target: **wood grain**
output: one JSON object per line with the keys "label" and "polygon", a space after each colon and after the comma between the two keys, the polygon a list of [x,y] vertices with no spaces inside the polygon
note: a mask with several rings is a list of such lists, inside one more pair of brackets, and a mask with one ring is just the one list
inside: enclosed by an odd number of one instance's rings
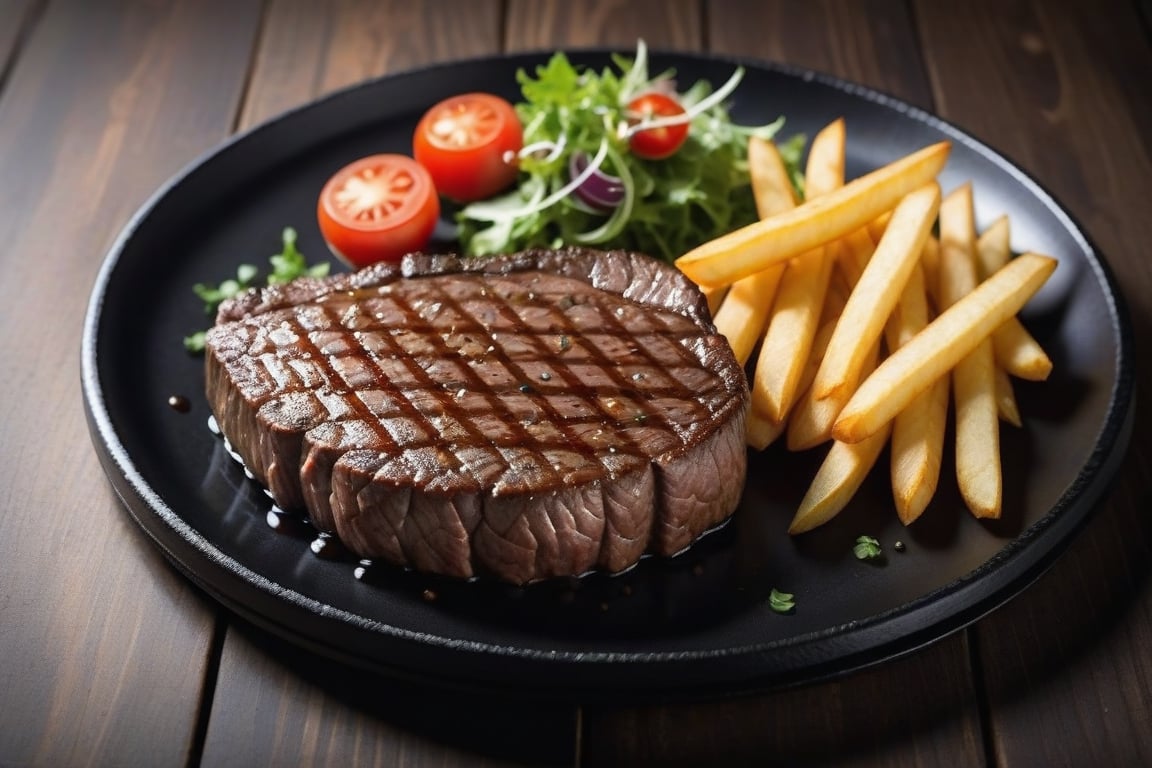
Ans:
{"label": "wood grain", "polygon": [[429,14],[424,6],[400,0],[341,0],[319,3],[309,0],[270,0],[249,88],[238,127],[245,128],[340,88],[388,73],[438,62],[499,53],[501,5],[497,0],[447,0],[437,3],[436,14]]}
{"label": "wood grain", "polygon": [[573,765],[576,734],[572,707],[566,705],[503,701],[487,694],[437,690],[373,676],[290,646],[239,621],[231,625],[220,666],[217,695],[202,764],[222,768],[258,765],[413,766]]}
{"label": "wood grain", "polygon": [[[771,766],[875,764],[917,766],[971,766],[979,763],[983,755],[975,697],[966,668],[955,660],[965,657],[963,635],[957,635],[913,656],[833,683],[815,685],[779,693],[691,704],[642,707],[587,708],[584,716],[583,751],[586,765],[678,765]],[[911,694],[931,690],[932,697]]]}
{"label": "wood grain", "polygon": [[924,108],[932,108],[932,97],[906,3],[902,0],[820,0],[798,3],[781,0],[714,0],[709,5],[709,49],[730,54],[751,56],[807,68],[864,84]]}
{"label": "wood grain", "polygon": [[[1119,0],[1086,6],[1075,3],[970,3],[963,7],[924,2],[916,8],[940,111],[1023,164],[1078,218],[1116,272],[1132,310],[1138,361],[1152,355],[1152,276],[1146,257],[1152,222],[1141,210],[1152,195],[1152,156],[1144,139],[1152,128],[1152,50],[1133,5]],[[1078,744],[1078,754],[1110,755],[1104,762],[1131,765],[1152,763],[1152,731],[1147,726],[1152,706],[1152,672],[1147,639],[1152,633],[1152,584],[1148,579],[1152,542],[1152,521],[1147,513],[1152,496],[1152,462],[1146,438],[1152,419],[1138,408],[1132,447],[1115,491],[1066,554],[1038,584],[979,625],[979,644],[991,709],[990,724],[997,757],[1005,764],[1070,764],[1066,744]],[[1152,386],[1148,366],[1138,366],[1137,390]]]}
{"label": "wood grain", "polygon": [[215,612],[133,527],[110,489],[89,442],[76,371],[85,302],[106,248],[131,213],[168,175],[225,136],[237,104],[259,15],[257,2],[187,0],[162,6],[143,2],[51,3],[25,40],[0,99],[0,295],[3,365],[0,375],[0,621],[0,764],[107,765],[180,764],[191,750]]}
{"label": "wood grain", "polygon": [[550,50],[559,48],[610,47],[632,50],[640,37],[653,49],[699,50],[702,42],[703,21],[699,4],[690,0],[591,0],[575,3],[564,0],[509,0],[506,45],[507,51]]}

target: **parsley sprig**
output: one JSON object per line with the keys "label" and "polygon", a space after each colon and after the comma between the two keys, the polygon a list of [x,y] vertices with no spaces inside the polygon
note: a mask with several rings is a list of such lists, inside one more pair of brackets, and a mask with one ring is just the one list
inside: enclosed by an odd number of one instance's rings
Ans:
{"label": "parsley sprig", "polygon": [[770,609],[777,613],[791,613],[796,607],[795,594],[782,592],[772,588],[769,598],[769,605]]}
{"label": "parsley sprig", "polygon": [[[266,285],[284,284],[303,276],[322,277],[328,274],[330,266],[326,261],[311,266],[297,247],[297,231],[287,226],[282,233],[282,251],[269,257],[270,270],[266,277]],[[259,268],[250,264],[240,264],[237,269],[235,278],[229,278],[216,285],[197,283],[191,289],[204,303],[204,312],[209,315],[214,313],[222,302],[235,297],[252,287],[259,274]],[[203,352],[205,341],[205,331],[199,331],[184,338],[183,342],[186,350],[192,353]]]}
{"label": "parsley sprig", "polygon": [[867,535],[863,535],[858,537],[853,548],[853,552],[856,558],[862,560],[872,560],[882,557],[882,549],[880,543],[876,538]]}

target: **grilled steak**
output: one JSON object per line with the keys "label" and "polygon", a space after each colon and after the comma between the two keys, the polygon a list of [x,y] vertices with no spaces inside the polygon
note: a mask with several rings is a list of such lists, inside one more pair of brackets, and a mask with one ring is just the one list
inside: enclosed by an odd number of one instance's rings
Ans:
{"label": "grilled steak", "polygon": [[747,383],[725,340],[714,329],[701,293],[674,268],[640,254],[571,249],[470,260],[418,254],[353,273],[251,291],[223,305],[207,340],[207,396],[223,434],[282,509],[306,510],[315,526],[332,534],[357,555],[460,578],[487,575],[518,583],[598,569],[618,571],[634,565],[645,552],[673,555],[729,516],[739,502],[745,471],[744,420],[748,402]]}

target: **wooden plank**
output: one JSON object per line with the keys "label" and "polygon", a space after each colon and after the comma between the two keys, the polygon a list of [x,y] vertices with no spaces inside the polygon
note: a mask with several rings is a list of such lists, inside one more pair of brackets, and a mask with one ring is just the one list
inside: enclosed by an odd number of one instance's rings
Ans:
{"label": "wooden plank", "polygon": [[271,0],[239,127],[250,127],[277,114],[340,88],[388,73],[442,61],[449,61],[499,52],[501,6],[497,0],[449,0],[432,7],[399,0],[341,0],[319,3],[309,0]]}
{"label": "wooden plank", "polygon": [[[984,1],[957,6],[923,1],[915,9],[941,111],[1031,171],[1080,220],[1112,266],[1127,297],[1136,326],[1136,360],[1152,355],[1147,329],[1152,313],[1152,278],[1146,256],[1152,230],[1146,207],[1152,196],[1152,162],[1146,140],[1152,133],[1152,60],[1147,33],[1132,3],[1122,0],[1092,4]],[[1152,636],[1152,585],[1146,575],[1152,548],[1152,522],[1148,514],[1152,465],[1145,436],[1152,427],[1149,411],[1137,409],[1133,446],[1114,492],[1067,552],[1038,584],[979,625],[979,645],[991,707],[990,722],[996,756],[1007,765],[1067,764],[1070,756],[1085,766],[1152,764],[1152,731],[1147,726],[1152,705],[1152,677],[1147,638]],[[1152,386],[1149,368],[1138,371],[1137,391]]]}
{"label": "wooden plank", "polygon": [[380,678],[296,648],[238,621],[231,626],[221,661],[217,694],[202,764],[219,768],[271,765],[435,766],[572,765],[576,733],[570,705],[503,701],[486,692],[446,691]]}
{"label": "wooden plank", "polygon": [[[710,763],[829,764],[852,762],[864,756],[879,763],[910,765],[974,765],[983,761],[977,694],[973,686],[964,635],[957,635],[911,657],[846,679],[785,692],[699,706],[642,707],[622,710],[587,707],[585,711],[582,747],[586,764]],[[923,106],[932,103],[907,9],[902,2],[853,2],[793,3],[781,0],[774,2],[726,2],[709,4],[707,47],[729,54],[752,56],[815,69],[869,85]],[[908,693],[932,690],[931,705],[925,706],[925,696]]]}
{"label": "wooden plank", "polygon": [[725,0],[711,4],[709,49],[788,63],[864,84],[924,108],[931,108],[931,93],[904,0],[828,0],[799,3],[751,0]]}
{"label": "wooden plank", "polygon": [[703,27],[700,5],[692,0],[635,0],[625,3],[599,0],[574,3],[563,0],[509,0],[506,47],[509,51],[548,50],[557,48],[616,47],[626,50],[634,48],[639,38],[643,38],[649,47],[656,49],[698,50],[702,44],[701,31]]}
{"label": "wooden plank", "polygon": [[259,15],[258,2],[189,0],[164,4],[123,1],[93,5],[78,1],[50,3],[22,47],[0,99],[0,311],[4,321],[0,408],[0,615],[0,763],[24,765],[134,765],[182,763],[191,748],[212,635],[213,610],[132,525],[108,485],[88,439],[76,370],[82,321],[89,291],[105,250],[133,210],[168,176],[225,135],[236,109]]}
{"label": "wooden plank", "polygon": [[585,765],[838,765],[858,762],[875,765],[970,766],[982,762],[980,734],[971,721],[976,702],[965,668],[955,662],[966,654],[962,633],[913,656],[834,682],[780,692],[715,701],[645,707],[588,707],[584,718],[582,758]]}
{"label": "wooden plank", "polygon": [[[537,764],[572,764],[575,747],[576,723],[574,707],[494,703],[491,699],[432,691],[373,678],[290,647],[241,623],[228,625],[212,710],[203,746],[203,765],[219,766],[328,764],[337,765],[500,765],[528,759]],[[274,0],[268,9],[240,129],[345,85],[419,65],[500,52],[500,2],[455,2],[426,6],[374,0],[346,0],[328,5],[301,0]]]}

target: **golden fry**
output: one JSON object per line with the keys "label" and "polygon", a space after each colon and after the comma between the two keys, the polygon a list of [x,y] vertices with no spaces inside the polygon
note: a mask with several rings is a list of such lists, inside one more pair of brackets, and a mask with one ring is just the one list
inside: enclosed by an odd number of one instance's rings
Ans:
{"label": "golden fry", "polygon": [[859,178],[829,194],[811,198],[789,212],[751,224],[699,246],[676,260],[677,266],[699,285],[716,285],[729,283],[770,266],[819,248],[867,224],[883,213],[895,207],[901,198],[935,179],[946,163],[950,150],[950,142],[945,141],[922,149]]}
{"label": "golden fry", "polygon": [[[817,248],[818,252],[791,261],[785,269],[777,290],[776,300],[767,323],[753,379],[752,410],[775,422],[783,422],[798,393],[799,380],[810,355],[812,341],[816,333],[827,291],[834,261],[835,246]],[[816,198],[832,193],[843,183],[845,136],[843,120],[838,120],[826,127],[814,138],[809,152],[806,182],[809,194]]]}
{"label": "golden fry", "polygon": [[765,219],[795,208],[797,203],[793,187],[786,166],[775,143],[752,136],[748,143],[748,158],[750,181],[759,219]]}
{"label": "golden fry", "polygon": [[[813,384],[802,389],[803,393],[789,417],[787,428],[787,446],[789,450],[796,451],[809,449],[832,439],[832,429],[836,420],[852,393],[848,389],[826,398],[816,398]],[[879,356],[879,343],[874,343],[866,353],[860,373],[863,377],[869,375],[875,367]]]}
{"label": "golden fry", "polygon": [[1015,314],[1044,283],[1057,266],[1056,260],[1039,254],[1027,253],[1014,259],[1006,266],[938,316],[906,344],[891,354],[860,386],[843,410],[833,430],[834,438],[848,442],[860,441],[894,418],[917,395],[950,370],[1007,318]]}
{"label": "golden fry", "polygon": [[764,450],[784,432],[784,423],[771,420],[751,410],[746,421],[746,444],[757,450]]}
{"label": "golden fry", "polygon": [[875,250],[875,244],[864,227],[851,232],[843,238],[843,253],[838,262],[847,278],[850,286],[854,287],[862,275]]}
{"label": "golden fry", "polygon": [[1010,258],[1010,223],[1007,215],[1001,215],[983,232],[978,236],[976,244],[976,254],[979,279],[984,279],[993,274],[1006,264]]}
{"label": "golden fry", "polygon": [[995,388],[995,362],[990,343],[986,341],[977,345],[976,349],[956,364],[952,373],[953,397],[955,405],[955,450],[956,472],[961,494],[973,515],[979,518],[998,518],[1001,512],[1002,494],[1002,473],[1000,461],[999,418]]}
{"label": "golden fry", "polygon": [[925,241],[935,221],[940,204],[940,187],[933,182],[905,197],[896,208],[882,240],[878,245],[848,300],[818,371],[813,387],[816,399],[836,398],[846,401],[848,395],[856,386],[865,355],[882,334],[886,321],[897,303],[909,276],[917,264]]}
{"label": "golden fry", "polygon": [[[890,479],[898,515],[903,524],[909,525],[921,515],[934,495],[938,484],[948,412],[949,376],[941,376],[934,384],[914,398],[894,419],[891,436]],[[930,317],[923,271],[919,264],[910,276],[886,328],[889,348],[895,350],[906,344],[927,326]]]}
{"label": "golden fry", "polygon": [[715,316],[719,309],[727,293],[728,286],[716,286],[712,287],[701,288],[701,291],[704,295],[706,299],[710,313]]}
{"label": "golden fry", "polygon": [[[779,263],[735,282],[713,314],[718,331],[727,338],[739,363],[745,365],[761,335],[785,266]],[[793,188],[784,162],[775,144],[752,136],[748,142],[749,171],[758,214],[762,219],[782,213],[795,207]]]}
{"label": "golden fry", "polygon": [[[1011,318],[994,333],[993,342],[997,365],[1013,376],[1030,380],[1045,380],[1051,372],[1052,362],[1041,346],[1016,318]],[[981,279],[985,279],[1008,262],[1011,256],[1010,245],[1010,224],[1007,215],[1002,215],[979,236],[976,247],[978,271]]]}
{"label": "golden fry", "polygon": [[1011,380],[1006,370],[997,365],[995,372],[995,389],[998,414],[1001,420],[1018,427],[1022,427],[1022,421]]}
{"label": "golden fry", "polygon": [[[994,518],[1000,515],[1002,492],[1002,474],[999,446],[999,417],[996,398],[995,363],[991,339],[980,340],[972,350],[958,361],[952,372],[953,399],[955,407],[955,451],[956,473],[961,494],[970,510],[978,518]],[[953,305],[972,293],[980,282],[975,254],[976,243],[972,189],[969,182],[949,193],[941,204],[940,229],[939,299],[943,309]]]}
{"label": "golden fry", "polygon": [[855,494],[877,460],[887,441],[890,426],[886,425],[866,440],[851,444],[835,441],[800,504],[787,531],[793,535],[809,531],[827,522],[842,510]]}
{"label": "golden fry", "polygon": [[1053,366],[1052,361],[1041,346],[1024,327],[1016,317],[1007,319],[995,332],[992,339],[997,363],[1013,376],[1034,381],[1044,381],[1050,374]]}
{"label": "golden fry", "polygon": [[776,294],[783,270],[778,266],[773,266],[761,272],[742,279],[733,284],[714,316],[714,322],[719,332],[726,337],[738,362],[743,366],[749,358],[762,331]]}
{"label": "golden fry", "polygon": [[904,525],[909,525],[919,518],[932,499],[938,486],[948,414],[949,394],[949,376],[942,376],[898,414],[893,422],[890,471],[893,494],[898,516]]}

